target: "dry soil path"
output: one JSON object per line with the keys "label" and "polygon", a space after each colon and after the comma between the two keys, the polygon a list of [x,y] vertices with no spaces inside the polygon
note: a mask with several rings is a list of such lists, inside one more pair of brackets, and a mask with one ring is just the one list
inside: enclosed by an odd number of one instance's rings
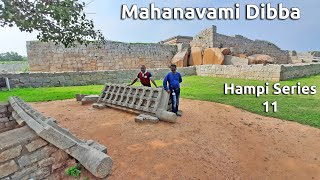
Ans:
{"label": "dry soil path", "polygon": [[97,110],[90,107],[91,105],[82,106],[74,100],[35,103],[31,104],[40,111],[49,116],[56,118],[61,126],[68,128],[79,137],[85,139],[93,139],[108,147],[108,153],[112,158],[114,162],[112,175],[109,179],[291,179],[320,179],[320,129],[304,126],[297,123],[285,121],[274,118],[265,117],[226,105],[209,102],[182,99],[181,108],[183,115],[176,124],[172,124],[161,122],[157,124],[138,124],[133,121],[135,115],[112,109]]}

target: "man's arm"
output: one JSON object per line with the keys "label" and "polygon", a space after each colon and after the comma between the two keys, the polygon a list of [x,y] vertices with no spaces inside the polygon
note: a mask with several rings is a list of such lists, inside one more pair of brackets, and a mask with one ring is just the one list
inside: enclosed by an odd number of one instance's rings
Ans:
{"label": "man's arm", "polygon": [[182,78],[180,72],[179,74],[179,82],[181,83],[182,82]]}
{"label": "man's arm", "polygon": [[152,83],[153,83],[156,88],[158,88],[158,87],[155,82],[151,77],[150,79]]}
{"label": "man's arm", "polygon": [[157,87],[158,87],[152,77],[152,75],[149,71],[149,77],[151,81],[157,89]]}
{"label": "man's arm", "polygon": [[131,84],[128,84],[128,86],[130,86],[134,84],[138,79],[139,78],[135,78]]}
{"label": "man's arm", "polygon": [[170,93],[170,89],[169,91],[167,84],[168,80],[168,74],[167,74],[164,79],[163,82],[163,88],[169,93]]}

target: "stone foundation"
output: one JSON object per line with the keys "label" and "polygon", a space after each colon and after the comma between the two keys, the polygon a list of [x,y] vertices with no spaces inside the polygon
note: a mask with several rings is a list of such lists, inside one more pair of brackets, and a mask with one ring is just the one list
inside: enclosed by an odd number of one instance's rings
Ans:
{"label": "stone foundation", "polygon": [[[318,68],[319,69],[320,63],[312,63],[308,64],[304,63],[303,64],[287,65],[282,65],[272,64],[264,66],[265,65],[206,65],[187,67],[178,69],[182,76],[193,76],[197,75],[202,76],[207,76],[231,78],[255,79],[258,80],[273,80],[275,81],[292,79],[302,77],[319,74]],[[64,86],[92,85],[97,84],[102,85],[106,83],[115,83],[119,84],[131,82],[138,74],[139,70],[112,70],[110,71],[75,72],[47,73],[31,73],[9,74],[0,74],[0,77],[8,77],[10,82],[11,87],[41,87]],[[152,73],[154,79],[163,79],[164,77],[170,71],[167,67],[166,69],[148,69]],[[236,64],[236,60],[232,62]],[[1,128],[1,121],[0,123],[0,130]]]}
{"label": "stone foundation", "polygon": [[79,139],[73,135],[66,129],[60,127],[55,123],[55,119],[50,117],[46,117],[18,98],[10,97],[9,103],[0,105],[0,110],[2,119],[0,130],[0,179],[16,180],[33,179],[62,179],[65,169],[76,163],[77,161],[95,176],[98,178],[106,178],[111,172],[112,164],[112,160],[107,154],[107,148],[91,140],[85,141]]}
{"label": "stone foundation", "polygon": [[[52,73],[48,72],[44,73],[36,73],[4,74],[0,74],[0,77],[8,77],[10,82],[11,87],[42,87],[65,86],[72,86],[91,85],[98,84],[102,85],[106,83],[128,83],[132,81],[141,70],[135,69],[133,70],[120,70],[98,71],[76,72],[64,72]],[[164,77],[171,70],[168,68],[158,69],[148,69],[152,74],[154,79],[163,79]],[[195,67],[188,67],[186,68],[180,68],[178,69],[182,76],[187,76],[196,75]]]}

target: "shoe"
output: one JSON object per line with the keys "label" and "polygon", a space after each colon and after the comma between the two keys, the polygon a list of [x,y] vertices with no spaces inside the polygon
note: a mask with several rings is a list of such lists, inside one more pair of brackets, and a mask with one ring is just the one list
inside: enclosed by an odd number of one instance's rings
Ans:
{"label": "shoe", "polygon": [[177,116],[181,117],[181,114],[180,113],[176,113]]}

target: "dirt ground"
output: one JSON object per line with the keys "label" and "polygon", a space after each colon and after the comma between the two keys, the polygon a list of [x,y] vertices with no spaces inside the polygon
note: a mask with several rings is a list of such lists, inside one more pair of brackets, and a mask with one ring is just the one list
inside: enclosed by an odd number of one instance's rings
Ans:
{"label": "dirt ground", "polygon": [[258,115],[226,105],[216,103],[182,99],[181,108],[183,115],[176,124],[161,122],[157,124],[139,124],[134,122],[135,115],[113,109],[95,110],[90,105],[82,106],[74,100],[69,100],[39,103],[31,104],[45,115],[55,117],[60,125],[67,128],[80,138],[85,139],[94,139],[108,148],[108,154],[113,158],[113,172],[109,179],[274,179],[320,179],[320,129],[305,126],[295,123]]}

